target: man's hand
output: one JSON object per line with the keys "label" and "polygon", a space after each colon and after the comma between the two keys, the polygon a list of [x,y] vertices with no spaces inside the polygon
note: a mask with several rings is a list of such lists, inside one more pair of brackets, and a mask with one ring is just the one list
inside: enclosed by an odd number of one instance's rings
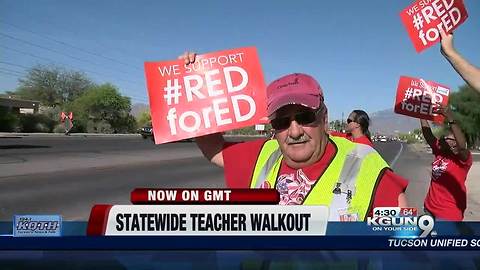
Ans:
{"label": "man's hand", "polygon": [[441,41],[441,48],[440,48],[442,55],[443,55],[448,59],[452,54],[456,52],[453,41],[453,34],[448,34],[442,29],[440,29]]}
{"label": "man's hand", "polygon": [[184,60],[184,63],[187,65],[194,63],[196,58],[196,53],[192,52],[190,52],[186,51],[186,52],[178,57],[178,59]]}
{"label": "man's hand", "polygon": [[437,108],[436,112],[442,115],[446,118],[449,123],[450,128],[455,138],[459,152],[458,155],[462,161],[466,161],[468,159],[469,153],[467,146],[466,139],[461,129],[457,124],[455,121],[453,114],[448,105],[446,106],[442,106],[438,108]]}

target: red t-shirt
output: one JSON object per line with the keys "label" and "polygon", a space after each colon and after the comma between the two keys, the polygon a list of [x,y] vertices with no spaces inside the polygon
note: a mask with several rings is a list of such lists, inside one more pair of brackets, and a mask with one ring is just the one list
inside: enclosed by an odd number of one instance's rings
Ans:
{"label": "red t-shirt", "polygon": [[[227,145],[223,150],[224,169],[225,175],[226,185],[231,188],[249,188],[257,158],[265,140],[263,139],[258,140]],[[406,180],[389,170],[385,170],[376,189],[372,206],[369,210],[369,216],[372,216],[373,207],[394,207],[398,206],[398,197],[400,193],[404,192],[408,184]],[[321,159],[313,165],[301,169],[304,174],[315,182],[323,173],[336,154],[336,150],[333,144],[329,142]],[[295,174],[297,170],[289,167],[283,160],[282,162],[279,175],[286,174]]]}
{"label": "red t-shirt", "polygon": [[369,140],[367,136],[364,135],[355,139],[350,133],[346,133],[335,131],[330,131],[330,135],[334,136],[347,138],[349,140],[353,142],[368,145],[372,147],[373,147],[373,143]]}
{"label": "red t-shirt", "polygon": [[472,156],[470,152],[466,161],[462,161],[458,157],[449,155],[448,157],[442,153],[439,147],[438,139],[432,148],[432,152],[435,156],[432,165],[432,172],[431,181],[428,193],[425,199],[425,208],[432,213],[435,217],[446,220],[455,221],[463,221],[464,210],[466,209],[466,188],[465,183],[468,172],[472,165]]}

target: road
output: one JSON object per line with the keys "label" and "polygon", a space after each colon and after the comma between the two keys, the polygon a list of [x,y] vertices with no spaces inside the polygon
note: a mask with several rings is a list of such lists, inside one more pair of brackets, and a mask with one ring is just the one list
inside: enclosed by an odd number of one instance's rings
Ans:
{"label": "road", "polygon": [[[71,136],[69,137],[36,137],[0,138],[0,220],[10,220],[14,214],[61,214],[65,220],[87,220],[91,207],[95,204],[129,204],[130,193],[134,188],[143,187],[155,188],[166,187],[224,187],[222,170],[214,166],[205,160],[193,142],[181,142],[155,146],[150,140],[144,140],[137,136],[93,137]],[[410,152],[406,146],[397,142],[376,144],[376,148],[397,172],[418,182],[415,186],[428,187],[428,167],[432,157],[426,154],[422,158],[416,153]],[[420,206],[425,192],[420,188],[414,188],[410,199]]]}

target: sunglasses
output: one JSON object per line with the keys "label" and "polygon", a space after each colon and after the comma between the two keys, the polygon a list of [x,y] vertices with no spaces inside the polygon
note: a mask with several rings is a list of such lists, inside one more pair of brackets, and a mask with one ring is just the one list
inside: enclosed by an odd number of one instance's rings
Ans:
{"label": "sunglasses", "polygon": [[347,124],[348,124],[352,122],[354,122],[354,120],[350,119],[348,119],[346,120]]}
{"label": "sunglasses", "polygon": [[456,141],[454,138],[444,137],[443,138],[444,141],[450,141],[448,140],[452,141]]}
{"label": "sunglasses", "polygon": [[292,116],[281,117],[271,120],[271,124],[273,129],[277,130],[281,130],[288,129],[292,120],[295,120],[298,124],[303,126],[312,124],[313,123],[317,120],[316,116],[318,111],[306,111],[295,114],[292,118]]}

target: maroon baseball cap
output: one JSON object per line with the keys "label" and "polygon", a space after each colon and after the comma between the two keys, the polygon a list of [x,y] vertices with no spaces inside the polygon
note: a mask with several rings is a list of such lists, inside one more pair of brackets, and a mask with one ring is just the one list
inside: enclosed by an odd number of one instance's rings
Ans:
{"label": "maroon baseball cap", "polygon": [[301,105],[313,109],[319,109],[323,104],[324,98],[322,89],[316,80],[309,75],[300,73],[294,73],[282,77],[269,84],[267,88],[267,111],[269,119],[277,110],[286,105],[293,104]]}

